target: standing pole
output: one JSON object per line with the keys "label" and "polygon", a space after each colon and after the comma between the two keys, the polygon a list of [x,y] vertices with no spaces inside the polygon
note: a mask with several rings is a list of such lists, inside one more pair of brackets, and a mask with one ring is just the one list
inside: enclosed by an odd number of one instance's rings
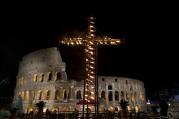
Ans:
{"label": "standing pole", "polygon": [[[82,118],[84,118],[85,106],[85,93],[86,85],[85,87],[86,81],[86,71],[85,74],[84,84],[83,95],[83,105],[82,114]],[[86,57],[86,56],[85,55],[85,57]]]}
{"label": "standing pole", "polygon": [[95,50],[96,48],[95,55],[96,60],[95,65],[95,70],[96,68],[95,72],[96,76],[95,74],[95,109],[96,119],[98,114],[99,114],[99,107],[98,94],[99,96],[98,91],[98,77],[97,73],[98,69],[98,49],[96,41],[95,44],[95,48],[96,46]]}

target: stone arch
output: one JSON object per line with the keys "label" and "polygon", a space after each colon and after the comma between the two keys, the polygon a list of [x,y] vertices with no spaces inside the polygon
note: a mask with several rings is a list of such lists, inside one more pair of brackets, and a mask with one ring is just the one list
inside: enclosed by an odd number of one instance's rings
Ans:
{"label": "stone arch", "polygon": [[45,76],[43,73],[41,76],[41,82],[45,81],[44,80]]}
{"label": "stone arch", "polygon": [[29,91],[26,90],[24,94],[24,100],[29,100]]}
{"label": "stone arch", "polygon": [[71,97],[71,90],[69,88],[68,95],[68,99],[72,98]]}
{"label": "stone arch", "polygon": [[108,90],[112,90],[112,85],[108,85]]}
{"label": "stone arch", "polygon": [[135,91],[134,93],[134,98],[135,100],[137,95]]}
{"label": "stone arch", "polygon": [[52,73],[50,72],[48,76],[48,81],[51,81],[52,79]]}
{"label": "stone arch", "polygon": [[61,72],[58,72],[57,75],[56,81],[61,80],[62,74],[61,76]]}
{"label": "stone arch", "polygon": [[128,92],[126,92],[126,98],[128,101]]}
{"label": "stone arch", "polygon": [[60,98],[60,94],[59,96],[60,92],[61,91],[57,90],[55,92],[55,100],[59,100]]}
{"label": "stone arch", "polygon": [[33,77],[33,81],[36,82],[37,82],[37,74],[34,74]]}
{"label": "stone arch", "polygon": [[131,85],[130,87],[130,91],[134,90],[133,89]]}
{"label": "stone arch", "polygon": [[101,94],[101,99],[106,99],[105,91],[102,91]]}
{"label": "stone arch", "polygon": [[108,99],[109,101],[113,101],[113,95],[112,91],[109,91],[108,95]]}
{"label": "stone arch", "polygon": [[124,99],[124,91],[121,91],[121,99]]}
{"label": "stone arch", "polygon": [[145,98],[145,96],[143,92],[142,92],[140,92],[140,98],[143,102]]}
{"label": "stone arch", "polygon": [[68,99],[67,98],[67,90],[64,90],[63,97],[64,100]]}
{"label": "stone arch", "polygon": [[36,99],[35,98],[35,93],[32,89],[30,92],[32,100]]}
{"label": "stone arch", "polygon": [[37,99],[40,100],[42,99],[42,91],[40,90],[38,91],[37,92]]}
{"label": "stone arch", "polygon": [[115,91],[115,101],[119,101],[119,92],[117,91]]}
{"label": "stone arch", "polygon": [[76,99],[82,99],[81,92],[79,89],[76,94]]}
{"label": "stone arch", "polygon": [[49,100],[50,98],[50,91],[48,89],[46,92],[46,100]]}

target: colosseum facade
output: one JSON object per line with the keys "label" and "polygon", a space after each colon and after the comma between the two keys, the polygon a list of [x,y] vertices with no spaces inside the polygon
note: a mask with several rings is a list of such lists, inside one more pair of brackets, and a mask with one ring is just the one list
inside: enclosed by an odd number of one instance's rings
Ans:
{"label": "colosseum facade", "polygon": [[[23,112],[35,111],[36,109],[35,104],[40,101],[45,101],[45,106],[44,110],[48,109],[52,111],[56,110],[65,111],[72,111],[75,109],[82,110],[82,105],[78,103],[83,97],[83,81],[71,80],[67,78],[65,63],[63,62],[61,57],[60,52],[55,46],[51,48],[43,49],[30,53],[23,57],[19,65],[19,69],[17,77],[16,86],[14,93],[14,98],[13,102],[15,105],[20,98],[22,101]],[[121,99],[127,100],[129,103],[128,110],[134,110],[132,109],[144,111],[146,102],[145,95],[145,91],[144,84],[142,81],[130,78],[124,77],[98,76],[98,80],[99,84],[98,88],[99,106],[99,110],[108,109],[112,110],[116,108],[120,109],[119,103]],[[89,107],[93,110],[94,106]]]}

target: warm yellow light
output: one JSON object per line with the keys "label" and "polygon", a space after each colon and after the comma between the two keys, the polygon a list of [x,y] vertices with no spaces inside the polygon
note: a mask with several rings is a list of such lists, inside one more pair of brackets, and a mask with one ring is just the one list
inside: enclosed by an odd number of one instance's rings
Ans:
{"label": "warm yellow light", "polygon": [[29,112],[33,111],[32,107],[31,109],[30,107]]}
{"label": "warm yellow light", "polygon": [[92,51],[88,52],[92,55],[94,54]]}
{"label": "warm yellow light", "polygon": [[91,79],[94,79],[94,76],[90,76]]}
{"label": "warm yellow light", "polygon": [[140,111],[139,110],[138,106],[135,106],[135,107],[136,112]]}
{"label": "warm yellow light", "polygon": [[94,43],[91,41],[89,41],[89,44],[93,45]]}
{"label": "warm yellow light", "polygon": [[[71,38],[65,38],[65,40],[61,41],[62,44],[71,45],[85,45],[86,64],[86,68],[87,76],[85,86],[86,86],[84,94],[85,95],[85,99],[96,99],[94,97],[95,91],[94,93],[95,87],[95,72],[96,54],[96,45],[116,45],[120,43],[121,42],[117,39],[112,39],[108,37],[100,38],[94,39],[95,37],[95,32],[96,32],[94,19],[95,18],[91,17],[87,20],[89,20],[88,33],[87,38],[83,39],[81,37]],[[88,101],[90,100],[86,100]]]}
{"label": "warm yellow light", "polygon": [[93,64],[94,64],[94,61],[89,62]]}
{"label": "warm yellow light", "polygon": [[91,50],[93,50],[95,49],[89,46],[90,51]]}
{"label": "warm yellow light", "polygon": [[90,98],[94,100],[94,97],[92,97]]}
{"label": "warm yellow light", "polygon": [[47,109],[46,106],[43,110],[44,114],[45,113]]}
{"label": "warm yellow light", "polygon": [[95,60],[94,57],[90,57],[91,60]]}
{"label": "warm yellow light", "polygon": [[94,69],[94,67],[92,66],[89,67],[92,69]]}
{"label": "warm yellow light", "polygon": [[92,71],[89,73],[94,74],[94,72]]}
{"label": "warm yellow light", "polygon": [[120,43],[121,41],[120,40],[116,40],[116,43]]}
{"label": "warm yellow light", "polygon": [[127,110],[131,110],[130,106],[126,107],[129,109]]}
{"label": "warm yellow light", "polygon": [[85,49],[85,52],[88,52],[88,49]]}
{"label": "warm yellow light", "polygon": [[113,41],[111,41],[111,44],[113,45],[117,44]]}

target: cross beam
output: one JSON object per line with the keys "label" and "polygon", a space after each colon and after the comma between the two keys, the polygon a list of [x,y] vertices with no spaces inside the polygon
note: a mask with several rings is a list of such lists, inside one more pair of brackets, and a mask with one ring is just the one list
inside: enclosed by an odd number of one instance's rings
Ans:
{"label": "cross beam", "polygon": [[[110,38],[106,36],[102,37],[96,37],[95,34],[96,29],[95,28],[95,21],[94,23],[95,18],[93,17],[89,17],[88,20],[88,32],[86,37],[85,38],[81,37],[71,38],[66,38],[60,41],[61,44],[72,46],[81,46],[79,45],[85,46],[86,64],[86,77],[84,85],[84,95],[85,95],[83,100],[84,100],[90,103],[91,100],[95,100],[95,103],[98,97],[98,87],[96,82],[98,82],[97,79],[96,65],[97,61],[96,62],[97,52],[97,47],[101,45],[118,45],[122,43],[122,40],[120,39],[116,39]],[[97,102],[98,104],[98,101]]]}

